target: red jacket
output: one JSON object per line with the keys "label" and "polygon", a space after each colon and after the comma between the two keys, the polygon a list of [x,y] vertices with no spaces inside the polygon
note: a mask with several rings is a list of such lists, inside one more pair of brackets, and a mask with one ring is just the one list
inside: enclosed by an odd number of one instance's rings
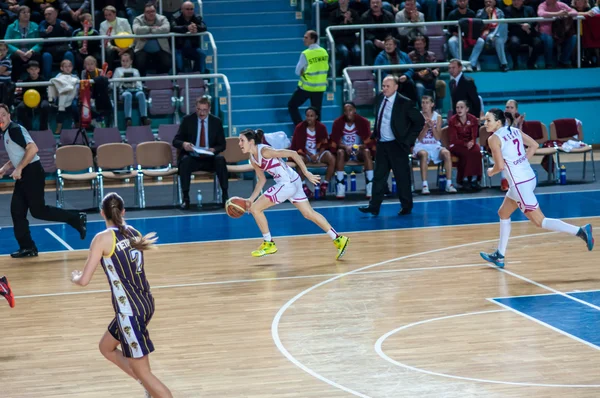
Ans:
{"label": "red jacket", "polygon": [[[307,127],[307,122],[303,121],[297,125],[294,131],[292,139],[291,148],[289,149],[296,151],[302,155],[306,155],[306,145],[307,135],[306,131]],[[315,130],[315,135],[317,146],[317,152],[323,148],[328,150],[328,133],[325,125],[318,121],[316,121]]]}
{"label": "red jacket", "polygon": [[[357,129],[357,133],[363,141],[365,147],[369,148],[374,147],[375,141],[370,139],[371,135],[371,128],[369,120],[357,114],[356,113],[354,122]],[[333,123],[331,135],[329,141],[330,151],[336,151],[341,141],[346,121],[344,116],[340,116]]]}
{"label": "red jacket", "polygon": [[461,123],[458,115],[454,114],[448,122],[448,139],[449,147],[455,145],[466,146],[469,141],[474,141],[477,139],[479,132],[479,119],[471,114],[467,114],[467,120],[465,124]]}

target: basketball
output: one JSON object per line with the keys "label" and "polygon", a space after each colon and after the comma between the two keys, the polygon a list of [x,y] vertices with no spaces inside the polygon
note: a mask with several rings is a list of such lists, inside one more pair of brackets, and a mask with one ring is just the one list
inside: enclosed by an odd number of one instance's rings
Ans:
{"label": "basketball", "polygon": [[239,218],[243,216],[248,210],[249,206],[248,202],[244,199],[239,197],[231,197],[226,203],[225,209],[228,216],[234,218]]}

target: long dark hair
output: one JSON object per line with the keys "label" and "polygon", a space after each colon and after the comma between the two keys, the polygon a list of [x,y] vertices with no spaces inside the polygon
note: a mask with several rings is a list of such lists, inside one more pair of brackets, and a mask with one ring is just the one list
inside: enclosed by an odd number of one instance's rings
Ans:
{"label": "long dark hair", "polygon": [[508,120],[509,124],[507,125],[512,126],[514,119],[513,115],[509,112],[506,112],[498,108],[493,108],[488,111],[488,112],[493,115],[495,120],[501,122],[503,126],[504,125],[506,124],[506,120]]}
{"label": "long dark hair", "polygon": [[155,243],[157,239],[155,231],[143,236],[138,235],[131,229],[126,227],[122,214],[124,207],[124,200],[116,193],[112,192],[105,196],[102,202],[102,209],[107,220],[112,222],[117,227],[119,232],[128,238],[132,248],[139,250],[155,249]]}
{"label": "long dark hair", "polygon": [[255,145],[261,144],[263,142],[264,132],[262,129],[255,129],[257,130],[249,129],[244,129],[240,134],[240,135],[244,135],[247,139],[249,141],[254,139]]}

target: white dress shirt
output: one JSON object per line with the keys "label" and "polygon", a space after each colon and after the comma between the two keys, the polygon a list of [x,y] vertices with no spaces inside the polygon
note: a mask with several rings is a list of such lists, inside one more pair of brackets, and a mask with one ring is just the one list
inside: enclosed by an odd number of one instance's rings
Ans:
{"label": "white dress shirt", "polygon": [[[391,125],[392,111],[396,96],[396,93],[389,97],[384,97],[387,99],[381,120],[380,125],[380,137],[379,142],[385,142],[393,141],[396,139],[392,130]],[[381,108],[385,101],[382,101],[382,105],[380,107],[378,111],[378,116],[381,112]]]}

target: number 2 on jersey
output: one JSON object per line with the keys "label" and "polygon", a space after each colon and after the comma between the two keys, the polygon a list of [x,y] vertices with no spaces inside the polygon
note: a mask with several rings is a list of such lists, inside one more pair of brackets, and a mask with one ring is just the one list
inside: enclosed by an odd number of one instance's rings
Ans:
{"label": "number 2 on jersey", "polygon": [[141,274],[142,270],[142,265],[143,267],[142,258],[143,260],[142,254],[139,250],[135,249],[131,249],[129,253],[131,260],[131,261],[136,263],[136,272]]}
{"label": "number 2 on jersey", "polygon": [[517,149],[518,155],[519,156],[523,155],[522,154],[519,143],[519,139],[514,139],[513,142],[515,145]]}

